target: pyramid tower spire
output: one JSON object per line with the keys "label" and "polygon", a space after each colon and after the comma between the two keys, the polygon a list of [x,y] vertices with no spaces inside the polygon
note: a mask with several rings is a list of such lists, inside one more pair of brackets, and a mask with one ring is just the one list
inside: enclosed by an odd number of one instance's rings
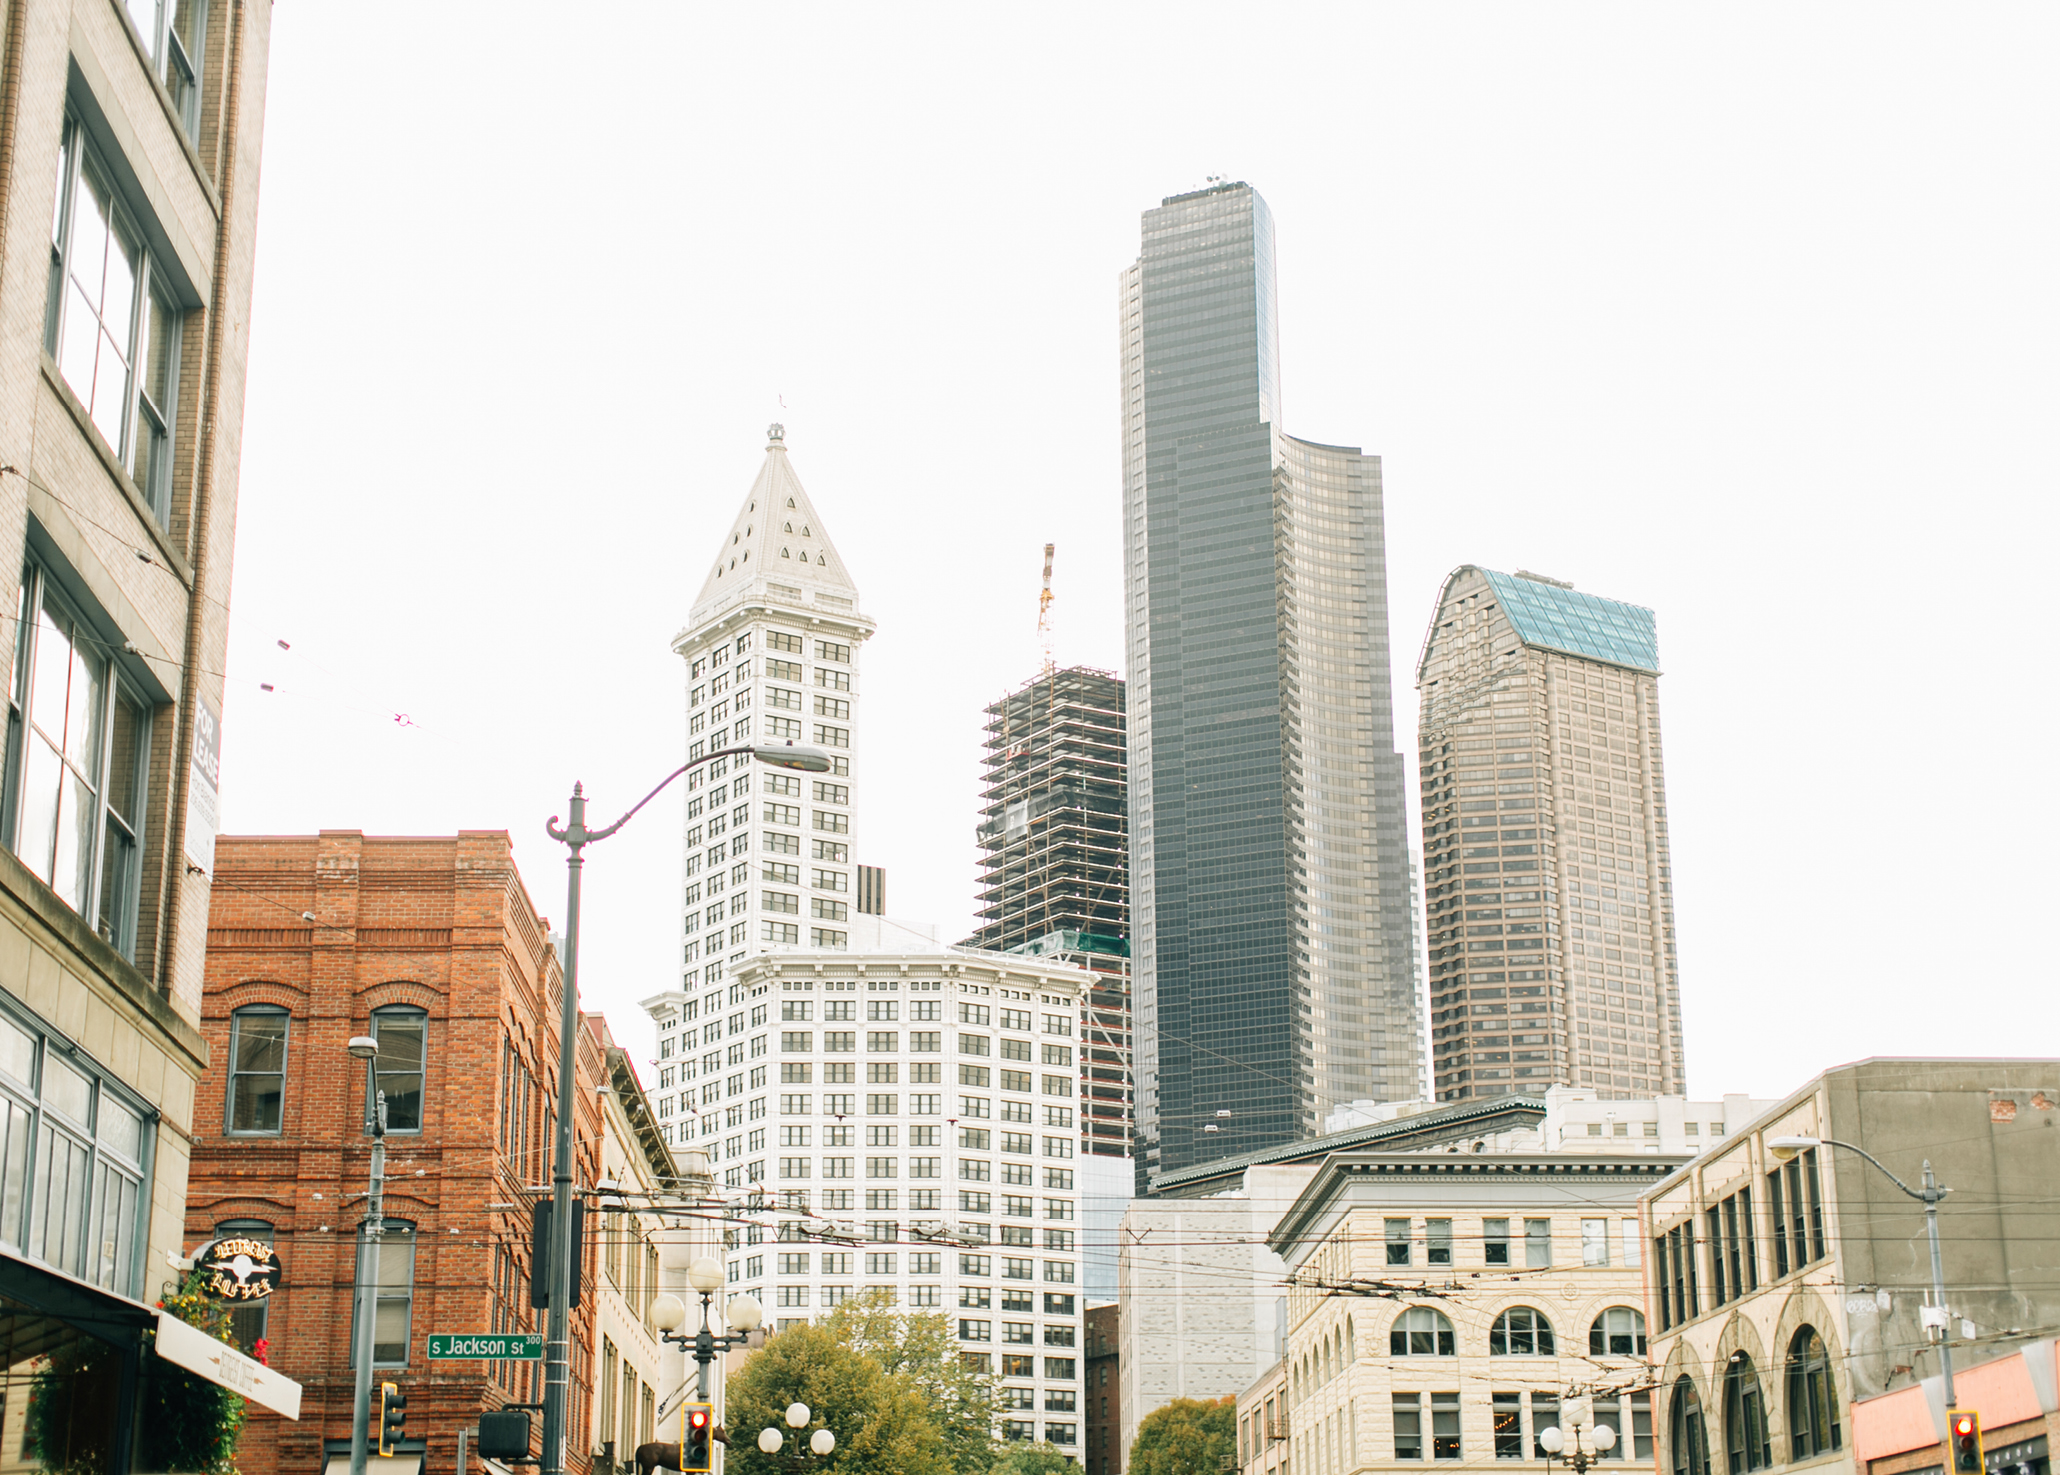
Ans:
{"label": "pyramid tower spire", "polygon": [[856,608],[857,590],[789,458],[782,424],[770,425],[764,461],[719,549],[689,616],[696,627],[720,610],[754,596],[802,606],[823,606],[849,613]]}

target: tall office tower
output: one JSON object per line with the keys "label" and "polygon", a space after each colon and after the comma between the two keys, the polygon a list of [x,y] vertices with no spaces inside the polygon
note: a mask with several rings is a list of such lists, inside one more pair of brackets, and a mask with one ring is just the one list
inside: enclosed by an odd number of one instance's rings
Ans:
{"label": "tall office tower", "polygon": [[1078,667],[1048,672],[989,706],[981,823],[980,926],[969,946],[1037,955],[1086,968],[1093,983],[1082,991],[1080,1145],[1086,1154],[1123,1158],[1129,1154],[1132,1095],[1124,682],[1110,673]]}
{"label": "tall office tower", "polygon": [[1327,1112],[1352,1100],[1413,1098],[1423,1091],[1421,1022],[1402,757],[1394,748],[1379,461],[1356,450],[1296,440],[1280,430],[1271,216],[1257,192],[1239,182],[1170,198],[1144,216],[1142,256],[1120,279],[1135,980],[1141,1187],[1154,1174],[1319,1132]]}
{"label": "tall office tower", "polygon": [[672,650],[686,663],[687,757],[734,746],[790,740],[822,746],[832,754],[832,772],[820,775],[778,772],[742,759],[717,759],[688,774],[683,840],[682,963],[678,986],[640,1002],[649,1012],[670,1014],[756,951],[798,947],[839,950],[849,947],[857,874],[852,858],[851,791],[859,648],[876,628],[858,609],[858,593],[789,461],[782,425],[772,425],[764,461]]}
{"label": "tall office tower", "polygon": [[1435,1088],[1439,1100],[1467,1100],[1568,1082],[1622,1098],[1679,1095],[1685,1088],[1657,689],[1659,670],[1653,612],[1584,593],[1556,579],[1462,566],[1446,580],[1419,662],[1421,768]]}
{"label": "tall office tower", "polygon": [[[0,17],[0,217],[10,232],[0,284],[0,599],[7,737],[0,773],[0,1064],[8,1126],[0,1177],[0,1286],[13,1348],[92,1348],[107,1376],[59,1379],[60,1424],[82,1457],[114,1468],[168,1461],[139,1372],[166,1257],[187,1254],[188,1166],[208,1101],[203,1074],[232,1048],[202,1025],[230,615],[272,6],[268,3],[79,4],[72,0],[17,0]],[[282,1007],[274,1034],[254,1026],[233,1060],[249,1082],[284,1068],[288,1030]],[[260,1125],[265,1125],[266,1087],[251,1085]],[[306,939],[297,908],[281,938]]]}

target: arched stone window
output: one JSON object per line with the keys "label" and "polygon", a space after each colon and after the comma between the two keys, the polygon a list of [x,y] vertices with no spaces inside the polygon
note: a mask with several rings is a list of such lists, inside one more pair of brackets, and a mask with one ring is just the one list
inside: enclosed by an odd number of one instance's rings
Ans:
{"label": "arched stone window", "polygon": [[1843,1442],[1837,1411],[1837,1393],[1832,1369],[1823,1341],[1813,1326],[1805,1325],[1797,1330],[1790,1342],[1787,1375],[1787,1414],[1794,1460],[1801,1460],[1839,1450]]}
{"label": "arched stone window", "polygon": [[1645,1356],[1647,1349],[1647,1335],[1645,1318],[1641,1310],[1628,1307],[1611,1307],[1597,1317],[1591,1326],[1589,1338],[1589,1354],[1595,1356]]}
{"label": "arched stone window", "polygon": [[1554,1337],[1550,1323],[1543,1313],[1529,1307],[1515,1307],[1504,1311],[1493,1323],[1490,1336],[1490,1355],[1530,1355],[1551,1356],[1555,1354]]}
{"label": "arched stone window", "polygon": [[1684,1375],[1675,1384],[1671,1398],[1669,1426],[1673,1475],[1710,1475],[1704,1416],[1698,1395],[1691,1380]]}
{"label": "arched stone window", "polygon": [[1456,1356],[1455,1337],[1451,1323],[1441,1312],[1429,1307],[1411,1307],[1401,1313],[1392,1325],[1390,1337],[1390,1356]]}
{"label": "arched stone window", "polygon": [[1741,1351],[1733,1353],[1726,1370],[1724,1390],[1725,1414],[1725,1437],[1730,1475],[1741,1475],[1767,1467],[1772,1461],[1763,1393],[1755,1366],[1748,1355]]}
{"label": "arched stone window", "polygon": [[1356,1362],[1356,1337],[1353,1318],[1348,1315],[1345,1325],[1345,1359],[1348,1366]]}

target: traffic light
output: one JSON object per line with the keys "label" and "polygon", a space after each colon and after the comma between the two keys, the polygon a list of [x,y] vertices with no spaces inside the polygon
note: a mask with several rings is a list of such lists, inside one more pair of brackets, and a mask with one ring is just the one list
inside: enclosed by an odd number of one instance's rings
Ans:
{"label": "traffic light", "polygon": [[530,1452],[530,1428],[529,1413],[519,1410],[481,1412],[479,1419],[478,1453],[483,1457],[501,1460],[527,1460]]}
{"label": "traffic light", "polygon": [[376,1404],[377,1428],[376,1452],[383,1457],[394,1453],[394,1445],[404,1434],[407,1400],[394,1383],[382,1382]]}
{"label": "traffic light", "polygon": [[1970,1410],[1949,1410],[1948,1417],[1952,1454],[1952,1469],[1956,1475],[1984,1475],[1984,1453],[1978,1412]]}
{"label": "traffic light", "polygon": [[680,1468],[684,1475],[704,1475],[712,1469],[711,1438],[713,1427],[713,1414],[711,1405],[696,1403],[685,1406]]}

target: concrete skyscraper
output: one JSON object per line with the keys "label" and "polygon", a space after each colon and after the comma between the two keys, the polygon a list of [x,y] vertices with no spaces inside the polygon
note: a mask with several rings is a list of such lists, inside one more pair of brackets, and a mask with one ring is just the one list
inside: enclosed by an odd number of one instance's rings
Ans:
{"label": "concrete skyscraper", "polygon": [[1142,255],[1121,277],[1120,297],[1139,1158],[1141,1186],[1154,1174],[1319,1132],[1327,1112],[1352,1100],[1411,1098],[1425,1089],[1403,762],[1394,743],[1379,459],[1290,437],[1281,431],[1272,222],[1263,200],[1245,183],[1227,183],[1167,199],[1144,215]]}
{"label": "concrete skyscraper", "polygon": [[1560,580],[1463,566],[1447,578],[1419,662],[1421,768],[1435,1089],[1438,1100],[1468,1100],[1568,1082],[1622,1098],[1680,1094],[1685,1087],[1657,688],[1659,669],[1654,615],[1647,609],[1582,593]]}

